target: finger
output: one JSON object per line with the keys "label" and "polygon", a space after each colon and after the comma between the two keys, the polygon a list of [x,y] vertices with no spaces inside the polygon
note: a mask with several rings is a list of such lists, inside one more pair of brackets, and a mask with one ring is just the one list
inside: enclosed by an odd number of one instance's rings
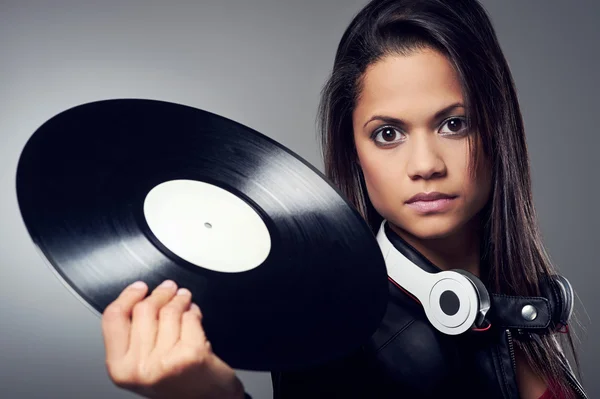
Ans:
{"label": "finger", "polygon": [[180,288],[175,296],[167,305],[162,308],[159,314],[158,330],[154,352],[163,353],[169,350],[176,344],[180,337],[183,313],[188,310],[190,305],[192,296],[190,291],[184,288]]}
{"label": "finger", "polygon": [[169,302],[175,294],[177,287],[175,283],[171,280],[167,280],[153,290],[152,294],[148,296],[145,300],[135,305],[133,311],[130,344],[130,349],[136,359],[141,359],[146,358],[153,349],[158,328],[158,314],[161,308]]}
{"label": "finger", "polygon": [[206,344],[206,339],[205,332],[202,326],[202,314],[198,306],[193,302],[189,310],[183,313],[182,318],[181,334],[180,339],[184,344],[188,344],[196,346]]}
{"label": "finger", "polygon": [[138,281],[125,288],[121,293],[118,298],[108,305],[105,309],[102,316],[102,329],[107,361],[111,362],[124,356],[127,352],[129,345],[131,321],[132,308],[145,297],[148,288],[145,283]]}

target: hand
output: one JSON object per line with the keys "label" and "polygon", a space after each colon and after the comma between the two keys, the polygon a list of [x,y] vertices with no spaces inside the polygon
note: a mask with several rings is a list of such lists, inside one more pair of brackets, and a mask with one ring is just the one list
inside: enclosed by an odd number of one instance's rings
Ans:
{"label": "hand", "polygon": [[115,385],[151,399],[207,399],[244,398],[244,389],[233,369],[215,355],[201,325],[202,315],[197,305],[192,303],[190,291],[184,288],[178,289],[174,282],[167,280],[146,297],[148,286],[142,282],[137,282],[124,289],[120,296],[105,309],[102,318],[102,328],[106,353],[106,364],[109,375]]}

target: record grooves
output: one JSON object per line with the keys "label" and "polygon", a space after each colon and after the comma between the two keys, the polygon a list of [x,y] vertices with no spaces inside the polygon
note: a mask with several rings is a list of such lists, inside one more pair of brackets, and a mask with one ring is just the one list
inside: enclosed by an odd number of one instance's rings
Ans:
{"label": "record grooves", "polygon": [[[387,277],[383,258],[373,234],[358,213],[322,175],[300,157],[268,137],[229,119],[192,107],[154,100],[121,99],[100,101],[74,107],[51,118],[36,131],[23,149],[17,171],[17,193],[21,212],[30,235],[54,269],[81,298],[100,314],[130,282],[142,279],[152,288],[168,278],[191,290],[204,315],[203,325],[216,353],[236,369],[269,370],[304,367],[339,356],[361,344],[376,329],[387,304]],[[192,263],[170,249],[149,226],[143,202],[153,188],[168,181],[209,183],[199,187],[198,215],[208,215],[206,223],[187,226],[205,225],[208,230],[197,230],[200,237],[219,237],[211,241],[197,240],[199,256],[241,264],[252,257],[265,260],[243,272],[223,272]],[[175,195],[172,204],[185,203],[186,199]],[[268,243],[259,242],[260,234],[268,235]],[[181,215],[167,205],[166,214]]]}

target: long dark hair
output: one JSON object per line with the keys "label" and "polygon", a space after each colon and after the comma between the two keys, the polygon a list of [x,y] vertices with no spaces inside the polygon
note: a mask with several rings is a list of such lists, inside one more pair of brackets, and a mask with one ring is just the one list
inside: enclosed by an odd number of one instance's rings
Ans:
{"label": "long dark hair", "polygon": [[[323,90],[319,116],[325,174],[356,207],[375,233],[382,219],[369,200],[354,144],[352,122],[352,113],[361,89],[361,78],[369,65],[389,54],[406,54],[423,47],[434,48],[445,55],[457,71],[464,95],[468,128],[479,133],[472,139],[480,142],[483,154],[472,151],[472,165],[477,165],[477,156],[484,155],[492,170],[492,191],[488,202],[482,211],[483,236],[482,243],[482,277],[491,291],[512,295],[539,295],[538,279],[555,271],[544,249],[537,223],[532,197],[528,154],[521,113],[512,76],[487,12],[476,0],[374,0],[364,7],[355,17],[343,35],[337,51],[331,76]],[[571,392],[558,359],[561,348],[555,336],[547,335],[539,340],[519,343],[534,371],[544,377],[552,391]],[[572,339],[568,334],[571,352],[575,355]]]}

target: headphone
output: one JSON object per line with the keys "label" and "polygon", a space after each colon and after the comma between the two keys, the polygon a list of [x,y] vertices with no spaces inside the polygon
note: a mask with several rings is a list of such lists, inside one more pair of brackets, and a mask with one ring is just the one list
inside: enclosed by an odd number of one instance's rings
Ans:
{"label": "headphone", "polygon": [[376,237],[384,258],[389,280],[420,302],[430,323],[440,332],[450,335],[458,335],[470,330],[483,331],[489,329],[492,323],[506,328],[515,329],[518,333],[531,332],[542,334],[556,331],[568,326],[568,321],[573,311],[573,288],[565,277],[557,275],[543,277],[540,282],[541,297],[520,297],[497,294],[490,294],[480,279],[471,273],[458,269],[442,271],[411,247],[392,231],[385,219],[381,224]]}

